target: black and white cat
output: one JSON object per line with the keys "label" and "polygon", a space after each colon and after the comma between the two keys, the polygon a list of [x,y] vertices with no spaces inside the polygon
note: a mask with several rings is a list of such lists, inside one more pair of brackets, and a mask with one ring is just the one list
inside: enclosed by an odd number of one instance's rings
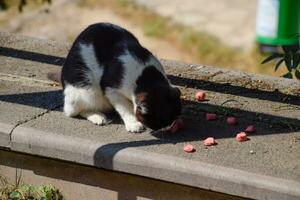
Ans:
{"label": "black and white cat", "polygon": [[77,37],[70,50],[62,69],[61,80],[64,91],[64,113],[71,117],[80,116],[98,125],[104,125],[110,123],[105,114],[114,108],[118,112],[125,124],[126,130],[130,132],[140,132],[144,130],[144,125],[154,130],[170,125],[181,112],[180,92],[178,88],[172,86],[166,76],[160,62],[148,50],[141,46],[135,36],[128,31],[116,25],[105,23],[98,23],[89,26]]}

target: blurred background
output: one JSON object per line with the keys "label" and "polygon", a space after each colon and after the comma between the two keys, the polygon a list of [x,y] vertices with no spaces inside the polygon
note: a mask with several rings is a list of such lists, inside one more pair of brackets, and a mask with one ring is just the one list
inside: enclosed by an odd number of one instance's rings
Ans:
{"label": "blurred background", "polygon": [[[276,76],[284,74],[287,70],[283,67],[274,72],[274,63],[260,64],[266,56],[261,51],[276,51],[278,45],[272,39],[272,31],[277,30],[279,22],[279,6],[280,2],[285,0],[179,0],[26,0],[0,0],[0,31],[8,32],[63,42],[72,42],[79,33],[90,24],[97,22],[109,22],[117,24],[129,30],[139,39],[140,43],[160,58],[177,60],[205,65],[209,65]],[[286,10],[293,14],[286,17],[285,21],[288,27],[292,27],[291,31],[299,33],[299,0],[289,0],[292,4]],[[287,44],[295,44],[295,39]],[[286,27],[279,28],[285,32]],[[290,11],[292,5],[294,10]]]}

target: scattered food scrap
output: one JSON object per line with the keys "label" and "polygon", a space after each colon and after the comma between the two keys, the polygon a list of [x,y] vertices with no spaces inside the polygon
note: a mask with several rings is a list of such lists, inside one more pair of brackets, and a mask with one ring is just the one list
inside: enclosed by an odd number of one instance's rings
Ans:
{"label": "scattered food scrap", "polygon": [[188,144],[184,146],[183,150],[186,152],[190,153],[195,151],[194,147],[192,146],[194,145]]}
{"label": "scattered food scrap", "polygon": [[205,146],[209,146],[216,145],[217,144],[214,138],[213,137],[209,137],[203,141]]}
{"label": "scattered food scrap", "polygon": [[204,101],[205,99],[205,93],[202,91],[198,91],[197,93],[196,91],[195,97],[197,101]]}
{"label": "scattered food scrap", "polygon": [[241,132],[236,135],[236,140],[240,142],[247,141],[248,140],[247,135],[245,132]]}
{"label": "scattered food scrap", "polygon": [[256,127],[253,125],[249,125],[245,130],[245,132],[250,133],[252,133],[256,131]]}
{"label": "scattered food scrap", "polygon": [[182,118],[179,118],[175,120],[170,127],[169,130],[171,133],[175,133],[179,130],[184,128],[184,122]]}
{"label": "scattered food scrap", "polygon": [[228,117],[227,120],[226,120],[228,125],[236,125],[237,123],[237,121],[235,117]]}
{"label": "scattered food scrap", "polygon": [[210,121],[214,120],[218,119],[217,118],[216,114],[210,113],[206,113],[206,120]]}

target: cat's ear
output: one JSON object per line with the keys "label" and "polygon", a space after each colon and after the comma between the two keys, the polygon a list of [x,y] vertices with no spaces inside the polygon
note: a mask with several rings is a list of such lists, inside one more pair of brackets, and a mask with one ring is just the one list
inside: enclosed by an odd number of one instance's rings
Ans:
{"label": "cat's ear", "polygon": [[181,90],[180,92],[179,88],[175,87],[172,87],[171,90],[171,97],[176,98],[180,98],[181,94]]}

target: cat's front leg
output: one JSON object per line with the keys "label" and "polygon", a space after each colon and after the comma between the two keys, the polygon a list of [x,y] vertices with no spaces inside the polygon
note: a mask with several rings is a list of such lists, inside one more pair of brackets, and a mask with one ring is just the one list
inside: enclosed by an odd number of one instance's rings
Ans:
{"label": "cat's front leg", "polygon": [[105,93],[111,104],[112,104],[115,109],[120,115],[125,124],[126,130],[130,132],[141,132],[145,130],[145,128],[141,122],[137,121],[133,111],[133,106],[131,102],[124,96],[114,89],[107,89]]}
{"label": "cat's front leg", "polygon": [[102,126],[110,123],[111,121],[112,120],[108,120],[104,114],[98,111],[99,112],[93,111],[84,111],[79,114],[79,115],[84,118],[85,118],[93,123],[97,125],[101,125]]}

